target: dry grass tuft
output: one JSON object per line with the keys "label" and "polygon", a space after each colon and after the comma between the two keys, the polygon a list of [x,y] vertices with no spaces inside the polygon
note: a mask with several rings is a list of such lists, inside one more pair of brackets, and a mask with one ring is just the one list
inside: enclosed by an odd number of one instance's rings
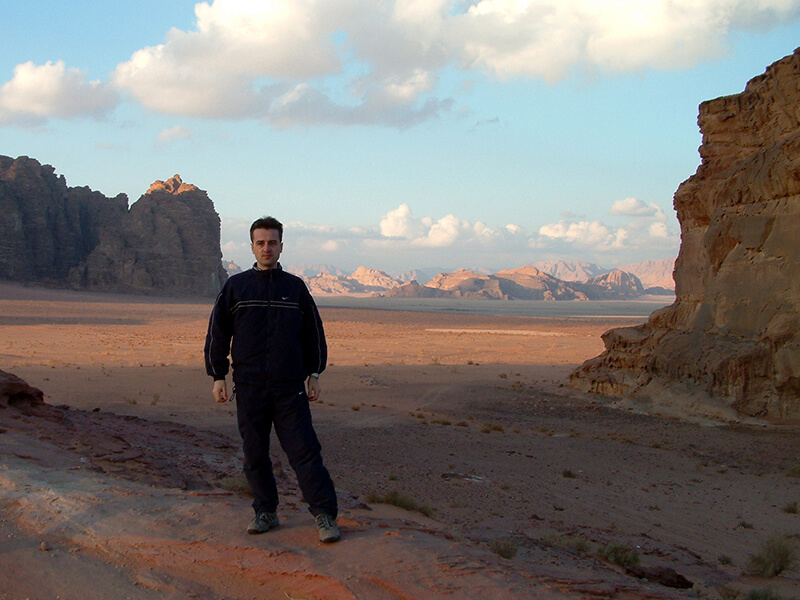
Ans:
{"label": "dry grass tuft", "polygon": [[756,575],[769,578],[774,577],[786,570],[791,568],[795,564],[797,557],[797,550],[793,542],[787,537],[776,537],[766,541],[760,552],[750,556],[748,563],[748,570]]}

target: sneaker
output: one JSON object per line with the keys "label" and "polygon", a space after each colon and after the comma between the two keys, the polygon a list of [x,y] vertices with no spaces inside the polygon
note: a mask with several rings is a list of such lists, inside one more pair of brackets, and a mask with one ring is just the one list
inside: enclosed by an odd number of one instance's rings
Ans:
{"label": "sneaker", "polygon": [[247,534],[259,534],[264,533],[278,526],[279,524],[277,513],[263,511],[256,514],[256,515],[247,527]]}
{"label": "sneaker", "polygon": [[320,543],[330,543],[338,541],[340,538],[340,531],[334,518],[324,512],[315,517],[315,522],[318,529]]}

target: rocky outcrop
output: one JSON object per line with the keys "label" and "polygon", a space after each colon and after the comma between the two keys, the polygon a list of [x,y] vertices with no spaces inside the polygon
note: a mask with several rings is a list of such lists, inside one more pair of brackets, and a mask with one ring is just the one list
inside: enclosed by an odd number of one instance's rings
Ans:
{"label": "rocky outcrop", "polygon": [[400,281],[390,276],[386,273],[382,271],[361,266],[352,273],[350,277],[367,288],[372,288],[389,289],[399,285]]}
{"label": "rocky outcrop", "polygon": [[651,290],[667,290],[674,293],[675,286],[673,273],[675,262],[675,258],[665,258],[667,259],[649,260],[637,263],[618,265],[617,269],[627,272],[636,276],[641,282],[645,289],[645,293],[651,293]]}
{"label": "rocky outcrop", "polygon": [[118,230],[104,230],[99,241],[84,263],[71,271],[70,280],[74,287],[109,290],[132,293],[149,293],[154,292],[187,295],[213,296],[218,292],[227,277],[221,262],[220,237],[220,219],[206,193],[195,186],[182,183],[180,176],[176,175],[167,181],[156,181],[140,199],[133,204]]}
{"label": "rocky outcrop", "polygon": [[505,270],[497,272],[495,276],[513,284],[513,288],[507,284],[503,286],[513,298],[523,300],[587,300],[588,296],[577,286],[572,283],[563,281],[543,272],[532,266],[525,266],[515,269]]}
{"label": "rocky outcrop", "polygon": [[67,281],[70,271],[81,263],[98,243],[100,232],[113,227],[124,219],[127,212],[127,197],[121,194],[112,199],[85,188],[68,188],[64,176],[56,177],[54,168],[27,157],[15,159],[0,155],[0,278],[18,281],[31,281],[62,285]]}
{"label": "rocky outcrop", "polygon": [[541,271],[533,266],[526,266],[515,269],[503,270],[491,275],[483,274],[463,269],[453,273],[441,273],[425,285],[420,285],[415,281],[386,291],[383,295],[387,297],[403,297],[467,299],[472,300],[542,300],[549,301],[572,300],[620,300],[636,298],[642,293],[643,287],[635,276],[619,271],[613,271],[584,283],[563,281]]}
{"label": "rocky outcrop", "polygon": [[751,80],[741,94],[703,102],[698,120],[704,140],[700,150],[702,161],[696,173],[679,187],[673,200],[683,235],[675,270],[676,303],[651,315],[649,321],[641,327],[613,330],[603,336],[607,351],[586,363],[570,377],[575,387],[605,394],[651,398],[667,389],[681,393],[700,393],[710,402],[721,402],[743,414],[783,419],[800,417],[800,181],[800,50],[770,66],[764,74]]}
{"label": "rocky outcrop", "polygon": [[123,193],[111,199],[86,187],[69,189],[63,176],[57,177],[52,167],[27,157],[15,159],[0,156],[0,272],[0,278],[25,282],[36,282],[79,289],[149,294],[214,296],[226,277],[221,261],[219,217],[206,193],[194,186],[183,183],[178,175],[165,182],[157,181],[129,210],[127,198]]}
{"label": "rocky outcrop", "polygon": [[13,374],[0,370],[0,409],[4,409],[19,404],[29,404],[34,405],[43,403],[43,392],[39,389],[32,386],[17,376]]}
{"label": "rocky outcrop", "polygon": [[607,300],[634,299],[640,297],[644,292],[644,287],[638,277],[630,273],[616,269],[612,271],[590,279],[586,283],[582,288],[587,297],[592,300]]}
{"label": "rocky outcrop", "polygon": [[563,281],[578,282],[584,282],[594,277],[604,274],[608,271],[598,265],[581,261],[550,260],[548,261],[540,261],[533,263],[533,266],[543,272]]}
{"label": "rocky outcrop", "polygon": [[451,292],[429,287],[425,285],[420,285],[416,280],[412,280],[390,290],[383,294],[384,297],[399,298],[449,298],[453,296]]}
{"label": "rocky outcrop", "polygon": [[230,276],[242,272],[242,268],[232,260],[224,260],[222,265],[226,272],[228,276]]}
{"label": "rocky outcrop", "polygon": [[338,276],[325,273],[321,273],[313,277],[304,278],[309,289],[313,295],[362,295],[368,293],[364,286],[352,278],[344,276]]}

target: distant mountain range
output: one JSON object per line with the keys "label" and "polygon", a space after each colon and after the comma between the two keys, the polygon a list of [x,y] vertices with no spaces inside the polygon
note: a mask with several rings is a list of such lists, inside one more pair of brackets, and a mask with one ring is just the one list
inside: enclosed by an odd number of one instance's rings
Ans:
{"label": "distant mountain range", "polygon": [[[452,273],[440,272],[432,276],[430,270],[414,270],[395,278],[382,271],[361,266],[350,274],[330,265],[288,265],[287,270],[302,277],[314,295],[368,295],[389,297],[527,300],[605,300],[634,299],[644,295],[674,295],[674,281],[672,277],[674,258],[622,265],[614,269],[605,269],[595,264],[577,261],[543,261],[519,268],[490,273],[462,269]],[[226,266],[230,275],[241,269],[228,260]]]}

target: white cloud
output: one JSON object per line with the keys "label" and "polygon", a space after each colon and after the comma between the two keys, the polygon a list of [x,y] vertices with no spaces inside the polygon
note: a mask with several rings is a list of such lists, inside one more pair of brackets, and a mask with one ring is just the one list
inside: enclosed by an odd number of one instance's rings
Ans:
{"label": "white cloud", "polygon": [[770,27],[798,17],[800,3],[788,0],[762,0],[755,2],[735,0],[549,0],[478,0],[463,14],[454,17],[451,29],[452,43],[461,46],[463,60],[468,67],[479,67],[501,78],[520,76],[541,77],[552,82],[565,77],[573,68],[622,72],[643,70],[647,68],[670,69],[685,68],[719,55],[728,35],[734,30]]}
{"label": "white cloud", "polygon": [[467,235],[471,236],[472,232],[468,221],[462,221],[453,215],[449,214],[432,224],[425,235],[412,241],[417,245],[429,247],[441,247],[450,246],[462,239]]}
{"label": "white cloud", "polygon": [[666,224],[662,222],[652,223],[648,228],[648,234],[653,238],[664,239],[668,239],[670,236],[669,231]]}
{"label": "white cloud", "polygon": [[176,125],[177,126],[163,130],[157,135],[157,139],[162,142],[169,142],[179,140],[189,139],[193,136],[193,132],[191,129]]}
{"label": "white cloud", "polygon": [[35,124],[42,123],[51,118],[101,117],[117,105],[118,99],[116,93],[107,86],[98,81],[87,81],[87,76],[84,71],[74,68],[67,69],[63,61],[49,62],[43,65],[37,65],[30,61],[16,66],[12,79],[0,87],[0,123]]}
{"label": "white cloud", "polygon": [[664,217],[664,211],[655,203],[645,204],[639,199],[632,197],[627,198],[614,202],[610,210],[609,215],[615,216],[657,217],[658,218]]}
{"label": "white cloud", "polygon": [[379,224],[380,232],[382,236],[390,238],[397,238],[414,239],[423,236],[426,228],[423,222],[413,217],[411,209],[409,205],[404,203],[397,208],[388,212],[382,219]]}
{"label": "white cloud", "polygon": [[559,240],[578,247],[589,248],[601,252],[621,248],[627,236],[627,231],[623,228],[612,231],[609,227],[598,221],[579,221],[573,222],[561,221],[561,222],[542,226],[539,230],[540,236],[554,240]]}
{"label": "white cloud", "polygon": [[720,55],[732,31],[768,28],[800,17],[800,0],[472,0],[463,4],[448,0],[390,0],[378,3],[367,0],[273,0],[267,3],[250,0],[218,0],[196,4],[196,27],[190,31],[170,29],[163,44],[139,49],[112,74],[115,84],[144,106],[160,113],[218,119],[260,118],[276,126],[377,123],[402,128],[444,114],[453,108],[455,100],[440,96],[440,72],[455,64],[466,71],[479,70],[497,78],[528,77],[557,81],[575,72],[622,72],[685,68]]}
{"label": "white cloud", "polygon": [[576,72],[606,73],[685,68],[720,55],[730,35],[739,30],[762,30],[800,18],[800,0],[493,0],[388,0],[376,3],[370,0],[216,0],[195,5],[196,24],[192,30],[168,29],[162,44],[139,49],[115,68],[108,83],[87,80],[86,73],[58,61],[39,66],[29,62],[16,66],[13,78],[0,88],[0,123],[39,123],[55,117],[101,116],[119,103],[116,89],[153,112],[211,119],[261,119],[277,127],[328,124],[379,124],[403,128],[447,114],[457,103],[440,90],[441,72],[456,65],[467,71],[479,70],[497,78],[526,77],[556,81]]}
{"label": "white cloud", "polygon": [[539,235],[531,239],[531,247],[539,249],[559,249],[566,252],[569,248],[599,255],[606,255],[628,253],[632,256],[631,262],[635,262],[637,254],[678,252],[679,236],[671,232],[667,215],[661,207],[655,203],[646,204],[635,198],[626,198],[613,203],[609,215],[629,218],[622,226],[614,227],[596,220],[592,221],[578,219],[573,215],[566,216],[561,221],[542,226],[539,230]]}
{"label": "white cloud", "polygon": [[[517,224],[494,227],[481,221],[474,222],[451,214],[440,217],[415,217],[410,205],[404,203],[384,215],[375,226],[341,228],[297,222],[285,224],[285,247],[283,259],[287,264],[331,264],[346,270],[362,265],[399,274],[414,268],[440,267],[502,269],[546,259],[585,260],[609,266],[677,255],[679,241],[668,222],[650,217],[634,217],[622,227],[613,227],[596,220],[568,219],[542,226],[533,235]],[[240,264],[249,264],[251,257],[248,241],[249,222],[222,218],[223,254]]]}

